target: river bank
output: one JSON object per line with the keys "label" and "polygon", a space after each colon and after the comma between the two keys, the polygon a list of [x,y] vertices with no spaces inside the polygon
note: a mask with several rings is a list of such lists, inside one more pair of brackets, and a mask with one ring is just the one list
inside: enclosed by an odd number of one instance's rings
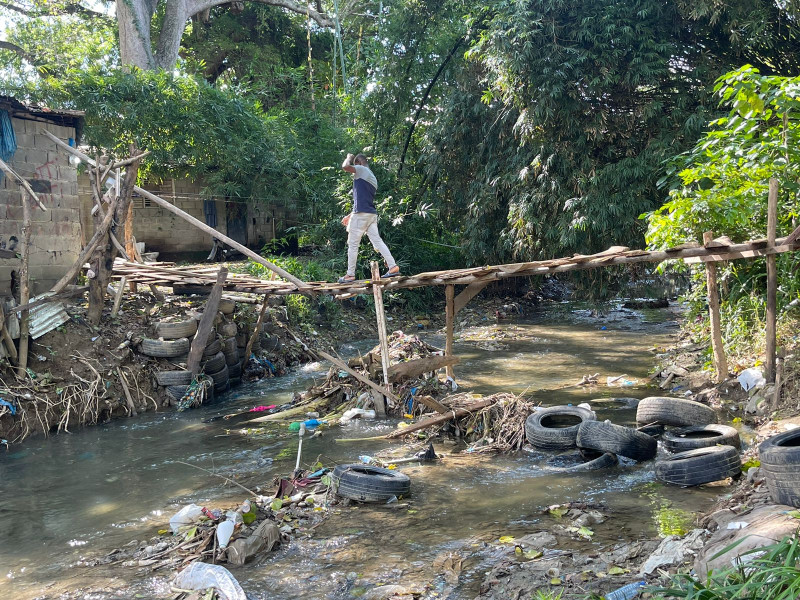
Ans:
{"label": "river bank", "polygon": [[[710,513],[734,488],[718,486],[684,489],[655,482],[651,463],[627,464],[596,474],[563,474],[546,468],[560,463],[551,453],[526,450],[512,455],[455,454],[464,444],[446,437],[434,442],[437,454],[448,455],[439,465],[409,464],[398,467],[412,478],[412,492],[401,508],[330,505],[325,522],[298,527],[279,549],[232,571],[249,593],[258,598],[398,597],[433,598],[506,598],[514,591],[549,589],[571,598],[590,591],[603,593],[638,577],[638,569],[665,535],[690,531],[696,513]],[[55,437],[30,440],[3,457],[0,476],[16,494],[0,514],[0,531],[18,550],[3,559],[8,575],[0,584],[20,598],[68,598],[169,597],[171,574],[102,560],[113,552],[157,544],[155,535],[181,506],[191,502],[212,507],[239,504],[247,495],[214,476],[197,472],[181,462],[202,466],[266,495],[274,491],[274,478],[292,472],[298,438],[280,425],[254,435],[218,418],[260,404],[283,404],[326,374],[326,365],[312,363],[288,369],[288,375],[246,384],[222,398],[223,403],[183,412],[150,413]],[[478,393],[514,392],[547,406],[590,401],[600,418],[626,425],[635,423],[635,399],[661,393],[651,385],[657,356],[676,343],[680,313],[670,309],[626,309],[619,302],[604,310],[570,303],[524,308],[519,316],[506,299],[494,299],[462,317],[457,325],[456,354],[463,358],[455,371],[460,386]],[[397,421],[357,423],[328,429],[303,444],[309,467],[317,460],[328,466],[355,461],[359,455],[402,450],[396,443],[365,440],[355,445],[336,443],[336,438],[371,438],[394,430]],[[364,355],[371,343],[338,346],[341,356]],[[441,347],[441,335],[423,330],[424,338]],[[625,388],[601,385],[624,374]],[[577,385],[583,378],[597,374],[600,385]],[[49,481],[46,498],[36,481]],[[611,399],[624,395],[634,399],[619,403]]]}

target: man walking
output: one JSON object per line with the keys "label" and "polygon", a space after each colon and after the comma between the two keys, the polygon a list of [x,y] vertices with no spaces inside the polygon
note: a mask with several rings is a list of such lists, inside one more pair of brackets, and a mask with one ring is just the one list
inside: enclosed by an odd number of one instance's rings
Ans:
{"label": "man walking", "polygon": [[377,213],[374,203],[374,199],[378,184],[375,176],[367,165],[366,155],[360,154],[354,156],[349,153],[342,165],[342,169],[353,174],[353,209],[351,213],[342,219],[342,223],[348,230],[348,263],[347,274],[339,279],[339,283],[351,282],[355,280],[356,264],[361,237],[366,233],[374,248],[383,256],[388,268],[387,272],[383,274],[382,278],[396,277],[401,273],[388,248],[379,235],[377,223]]}

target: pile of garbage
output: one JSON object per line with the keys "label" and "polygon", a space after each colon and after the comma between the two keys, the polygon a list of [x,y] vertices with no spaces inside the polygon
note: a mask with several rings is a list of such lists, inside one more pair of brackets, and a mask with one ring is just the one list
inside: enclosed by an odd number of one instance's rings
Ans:
{"label": "pile of garbage", "polygon": [[[415,336],[396,331],[389,336],[389,355],[392,366],[389,370],[389,380],[400,402],[388,400],[388,412],[397,416],[420,414],[424,407],[414,400],[421,395],[436,398],[453,391],[458,386],[451,377],[442,383],[435,372],[448,364],[454,364],[455,360],[444,356],[444,352]],[[382,401],[381,394],[349,372],[334,366],[330,369],[324,382],[315,385],[293,399],[292,412],[298,414],[319,414],[327,424],[344,423],[356,417],[374,417],[373,411],[376,407],[376,395]],[[349,360],[347,367],[379,385],[384,384],[380,351],[380,346],[376,346],[368,354]]]}
{"label": "pile of garbage", "polygon": [[297,472],[293,480],[281,479],[277,481],[277,491],[271,496],[262,496],[252,492],[252,497],[227,508],[213,508],[192,503],[184,506],[170,518],[168,526],[158,531],[158,535],[148,540],[131,542],[123,548],[114,551],[94,564],[111,562],[151,572],[167,569],[181,570],[173,585],[177,592],[212,589],[222,600],[237,600],[246,598],[237,581],[221,564],[241,566],[262,554],[272,551],[298,533],[311,529],[327,517],[330,481],[329,469],[321,468],[314,472]]}

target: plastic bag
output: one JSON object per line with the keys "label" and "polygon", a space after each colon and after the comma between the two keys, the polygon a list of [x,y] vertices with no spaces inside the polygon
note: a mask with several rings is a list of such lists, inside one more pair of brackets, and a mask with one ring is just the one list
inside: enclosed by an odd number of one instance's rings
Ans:
{"label": "plastic bag", "polygon": [[763,386],[767,383],[761,370],[754,367],[742,371],[737,378],[745,392],[753,388]]}
{"label": "plastic bag", "polygon": [[374,410],[369,410],[358,408],[351,408],[344,412],[344,413],[340,419],[340,424],[346,423],[357,417],[368,419],[372,419],[376,418],[376,414]]}
{"label": "plastic bag", "polygon": [[215,589],[223,600],[247,600],[245,593],[238,582],[230,572],[222,566],[199,562],[194,562],[187,567],[177,575],[174,584],[177,588],[189,590],[204,590],[210,588]]}
{"label": "plastic bag", "polygon": [[199,518],[203,513],[203,508],[194,504],[190,504],[185,506],[170,519],[169,524],[173,534],[177,534],[180,527],[193,524],[195,520]]}

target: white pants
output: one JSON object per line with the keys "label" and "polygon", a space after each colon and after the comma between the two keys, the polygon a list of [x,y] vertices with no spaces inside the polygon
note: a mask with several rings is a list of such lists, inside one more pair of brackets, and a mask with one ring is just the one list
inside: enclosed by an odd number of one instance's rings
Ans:
{"label": "white pants", "polygon": [[377,224],[377,214],[371,213],[352,213],[347,227],[348,235],[348,263],[347,276],[355,276],[356,265],[359,247],[362,237],[366,233],[374,248],[382,255],[388,266],[391,270],[396,264],[389,249],[380,237]]}

